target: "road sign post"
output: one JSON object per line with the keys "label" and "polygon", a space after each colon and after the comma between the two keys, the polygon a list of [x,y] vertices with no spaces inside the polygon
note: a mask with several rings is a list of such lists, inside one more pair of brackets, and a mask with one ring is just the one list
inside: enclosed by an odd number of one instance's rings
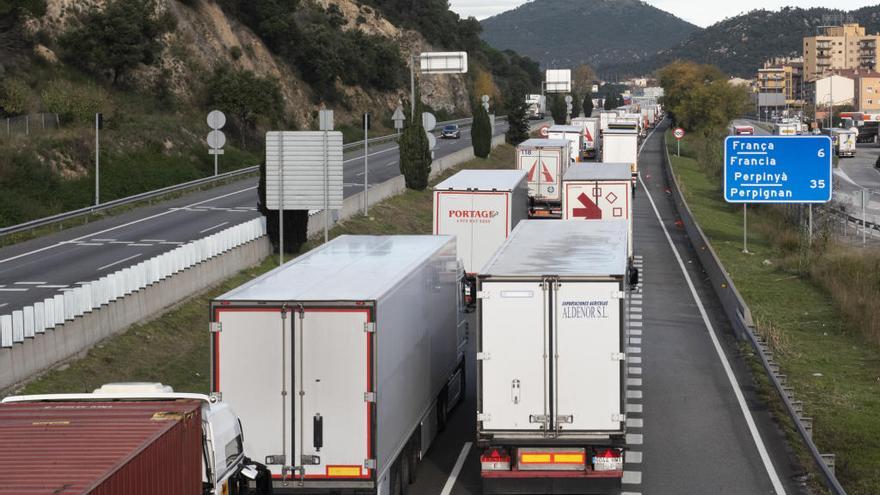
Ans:
{"label": "road sign post", "polygon": [[225,135],[221,130],[225,125],[226,121],[226,117],[224,113],[218,110],[213,110],[208,114],[207,119],[208,126],[213,130],[208,135],[207,139],[209,146],[209,154],[214,155],[214,175],[219,175],[219,169],[218,156],[224,154],[223,147],[226,141]]}
{"label": "road sign post", "polygon": [[680,157],[680,143],[681,139],[685,136],[685,132],[683,128],[676,128],[673,133],[677,143],[677,156]]}
{"label": "road sign post", "polygon": [[[753,203],[827,203],[832,198],[832,142],[829,136],[728,136],[725,141],[724,168],[724,200],[730,203],[740,203],[744,204],[743,239],[743,251],[747,253],[747,204]],[[812,237],[812,212],[810,208],[810,237]]]}

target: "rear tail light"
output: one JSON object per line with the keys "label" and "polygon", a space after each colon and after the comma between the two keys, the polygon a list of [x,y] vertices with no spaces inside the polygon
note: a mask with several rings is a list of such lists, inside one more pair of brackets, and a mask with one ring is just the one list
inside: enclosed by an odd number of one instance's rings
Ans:
{"label": "rear tail light", "polygon": [[480,457],[481,467],[482,471],[493,471],[510,470],[510,457],[505,449],[497,448],[492,448],[484,451]]}
{"label": "rear tail light", "polygon": [[597,451],[595,456],[593,458],[593,467],[595,471],[623,471],[623,451],[619,449],[605,449]]}

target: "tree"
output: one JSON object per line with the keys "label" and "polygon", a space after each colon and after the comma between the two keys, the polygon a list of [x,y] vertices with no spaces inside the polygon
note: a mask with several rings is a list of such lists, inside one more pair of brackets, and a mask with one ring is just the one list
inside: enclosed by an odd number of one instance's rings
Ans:
{"label": "tree", "polygon": [[169,13],[158,15],[156,0],[114,0],[102,10],[93,7],[79,25],[70,29],[60,37],[59,43],[63,48],[62,57],[70,63],[88,72],[98,75],[111,74],[112,83],[117,84],[126,73],[141,64],[150,65],[154,64],[162,48],[159,38],[162,34],[174,30],[174,17]]}
{"label": "tree", "polygon": [[492,132],[490,119],[488,113],[481,103],[474,105],[473,119],[471,131],[472,143],[475,156],[486,159],[489,156],[491,149]]}
{"label": "tree", "polygon": [[283,107],[283,98],[276,80],[259,77],[249,70],[237,69],[224,65],[215,68],[206,85],[207,104],[229,114],[236,120],[235,124],[239,127],[242,145],[246,146],[246,131],[254,127],[257,119],[261,116],[273,121],[278,118]]}
{"label": "tree", "polygon": [[31,91],[27,84],[18,79],[9,78],[5,80],[0,80],[0,116],[13,116],[26,113],[29,109],[31,95]]}
{"label": "tree", "polygon": [[596,75],[595,72],[591,66],[587,64],[582,64],[574,69],[572,76],[572,91],[578,94],[585,94],[591,91],[593,83],[596,79]]}
{"label": "tree", "polygon": [[549,108],[555,124],[562,125],[566,123],[567,119],[567,106],[562,95],[558,94],[554,94],[550,96],[550,103]]}
{"label": "tree", "polygon": [[427,136],[421,121],[422,107],[418,88],[415,95],[417,103],[416,108],[416,119],[408,119],[399,141],[399,155],[400,171],[404,176],[407,189],[424,190],[427,186],[430,173],[432,159]]}
{"label": "tree", "polygon": [[606,93],[603,107],[606,111],[615,109],[619,105],[617,104],[618,98],[617,94],[613,92],[608,92],[610,93]]}
{"label": "tree", "polygon": [[507,143],[515,146],[528,139],[530,129],[527,112],[528,109],[523,97],[521,97],[519,105],[514,107],[509,111],[507,116],[508,124],[508,129],[505,135]]}
{"label": "tree", "polygon": [[594,107],[592,97],[592,93],[588,92],[584,97],[582,104],[582,107],[585,117],[591,117]]}

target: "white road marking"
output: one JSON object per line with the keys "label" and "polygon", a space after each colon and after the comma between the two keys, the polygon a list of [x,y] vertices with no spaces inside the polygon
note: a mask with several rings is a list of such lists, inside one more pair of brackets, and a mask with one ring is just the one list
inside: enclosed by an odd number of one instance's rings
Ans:
{"label": "white road marking", "polygon": [[631,336],[641,336],[642,334],[642,330],[631,329],[629,332]]}
{"label": "white road marking", "polygon": [[14,285],[39,285],[46,284],[49,282],[41,281],[37,282],[33,281],[18,281],[20,282],[15,282]]}
{"label": "white road marking", "polygon": [[8,305],[10,303],[2,303],[1,305],[0,303],[0,308],[2,308]]}
{"label": "white road marking", "polygon": [[[366,156],[369,157],[389,152],[399,148],[395,146],[390,148],[371,153]],[[354,161],[363,161],[364,157],[363,155],[355,157],[343,161],[343,163],[346,163]]]}
{"label": "white road marking", "polygon": [[159,244],[168,245],[183,245],[184,243],[185,242],[175,241],[163,241]]}
{"label": "white road marking", "polygon": [[456,480],[460,473],[469,452],[472,446],[472,442],[466,442],[463,446],[454,466],[441,492],[441,495],[449,495],[454,487]]}
{"label": "white road marking", "polygon": [[98,271],[101,271],[105,269],[133,259],[143,255],[140,253],[114,262],[104,266],[98,268]]}
{"label": "white road marking", "polygon": [[652,207],[658,222],[663,230],[664,234],[690,290],[692,296],[697,305],[715,350],[721,362],[726,375],[732,387],[741,411],[745,419],[752,437],[774,489],[777,494],[785,494],[785,490],[768,454],[766,447],[746,403],[741,389],[718,339],[714,328],[709,319],[704,306],[696,291],[695,287],[679,253],[664,223],[652,196],[640,174],[639,179]]}
{"label": "white road marking", "polygon": [[643,434],[626,434],[626,445],[643,445]]}
{"label": "white road marking", "polygon": [[98,243],[80,242],[79,242],[74,243],[78,246],[95,246],[99,247],[105,245],[102,243]]}
{"label": "white road marking", "polygon": [[643,453],[640,451],[627,450],[624,455],[625,457],[625,463],[638,464],[642,463]]}
{"label": "white road marking", "polygon": [[230,222],[226,221],[211,227],[207,228],[198,232],[201,234],[213,230],[226,225]]}
{"label": "white road marking", "polygon": [[112,242],[116,240],[117,239],[112,239],[106,238],[108,239],[102,239],[94,238],[89,240],[96,242]]}
{"label": "white road marking", "polygon": [[626,395],[627,399],[642,399],[643,395],[642,391],[638,390],[627,390],[627,391]]}
{"label": "white road marking", "polygon": [[630,346],[626,348],[626,353],[629,354],[641,354],[641,347],[635,346]]}
{"label": "white road marking", "polygon": [[622,484],[641,484],[641,471],[633,471],[625,470],[623,474],[622,480]]}
{"label": "white road marking", "polygon": [[630,356],[632,357],[628,357],[628,361],[633,364],[641,364],[642,360],[641,357],[637,356]]}
{"label": "white road marking", "polygon": [[640,378],[627,378],[627,386],[630,387],[641,387],[642,385],[642,379]]}
{"label": "white road marking", "polygon": [[640,367],[629,367],[628,370],[629,374],[634,375],[641,375],[642,373],[642,368]]}
{"label": "white road marking", "polygon": [[630,327],[639,328],[639,327],[643,327],[643,323],[640,321],[631,321],[630,323]]}
{"label": "white road marking", "polygon": [[131,243],[133,241],[113,241],[109,243],[112,244],[123,245],[127,245]]}
{"label": "white road marking", "polygon": [[30,290],[27,288],[0,288],[0,292],[24,292]]}
{"label": "white road marking", "polygon": [[642,404],[632,403],[627,403],[626,406],[626,410],[627,414],[639,414],[643,412],[643,406]]}
{"label": "white road marking", "polygon": [[69,286],[67,285],[41,285],[37,287],[39,288],[48,289],[59,289],[66,288]]}
{"label": "white road marking", "polygon": [[627,418],[626,421],[626,426],[629,428],[643,428],[643,420],[639,418]]}
{"label": "white road marking", "polygon": [[131,243],[127,245],[130,247],[149,247],[153,246],[153,244],[145,243]]}
{"label": "white road marking", "polygon": [[[174,213],[178,209],[169,209],[169,210],[113,227],[97,232],[87,234],[77,238],[66,241],[60,242],[14,256],[0,260],[1,264],[61,246],[71,242],[74,242],[89,238],[98,241],[102,239],[95,239],[93,236],[116,230]],[[189,205],[188,207],[200,205],[209,202],[250,191],[255,190],[258,186],[253,186],[247,188],[211,198]]]}
{"label": "white road marking", "polygon": [[630,343],[634,345],[641,345],[643,339],[635,337],[631,337],[630,339]]}
{"label": "white road marking", "polygon": [[140,242],[143,242],[148,243],[146,242],[153,243],[160,243],[165,242],[165,240],[159,239],[141,239]]}

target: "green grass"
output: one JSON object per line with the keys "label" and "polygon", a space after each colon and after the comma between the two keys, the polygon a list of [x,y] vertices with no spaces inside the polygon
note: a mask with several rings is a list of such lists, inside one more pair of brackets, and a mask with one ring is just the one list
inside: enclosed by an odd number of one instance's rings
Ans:
{"label": "green grass", "polygon": [[[118,381],[156,381],[171,385],[179,391],[208,393],[209,389],[209,336],[208,306],[211,299],[277,266],[277,257],[269,256],[260,265],[242,272],[214,287],[185,301],[152,321],[133,326],[119,335],[106,339],[91,349],[81,358],[48,372],[15,392],[24,394],[45,393],[88,392],[104,383]],[[432,217],[432,193],[430,189],[422,191],[408,190],[402,194],[386,199],[372,208],[369,217],[357,216],[343,222],[331,230],[331,237],[347,234],[430,234]],[[514,164],[514,147],[501,144],[486,160],[476,159],[444,173],[432,183],[436,183],[462,168],[511,168]],[[322,237],[311,241],[302,248],[303,253],[323,243]]]}
{"label": "green grass", "polygon": [[687,202],[751,310],[759,330],[771,342],[775,356],[799,400],[804,402],[807,415],[814,418],[814,439],[821,452],[834,452],[837,456],[837,476],[851,495],[876,494],[880,489],[880,350],[865,339],[836,306],[831,294],[790,268],[789,254],[779,246],[780,239],[799,235],[785,230],[771,208],[749,208],[749,254],[742,253],[742,208],[723,203],[720,178],[704,172],[694,159],[687,157],[687,143],[683,141],[682,158],[674,157],[674,144],[670,145],[675,173],[681,184]]}

